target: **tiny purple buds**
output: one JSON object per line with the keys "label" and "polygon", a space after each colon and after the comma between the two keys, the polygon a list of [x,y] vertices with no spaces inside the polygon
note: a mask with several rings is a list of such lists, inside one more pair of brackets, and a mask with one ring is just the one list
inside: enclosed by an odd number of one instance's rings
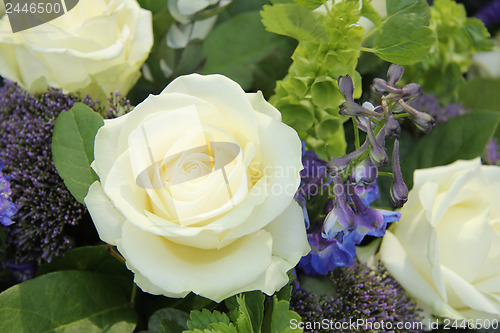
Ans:
{"label": "tiny purple buds", "polygon": [[387,76],[388,80],[388,84],[393,87],[395,83],[399,81],[399,80],[402,76],[404,71],[404,69],[402,66],[395,64],[391,64],[388,70]]}
{"label": "tiny purple buds", "polygon": [[408,199],[408,189],[403,180],[402,177],[399,159],[399,143],[397,138],[394,143],[394,149],[392,159],[393,167],[394,179],[391,186],[390,193],[390,198],[393,205],[397,207],[401,207],[405,204]]}
{"label": "tiny purple buds", "polygon": [[344,98],[347,102],[354,102],[353,96],[354,90],[352,79],[349,75],[344,75],[346,76],[339,76],[338,81],[338,86],[341,93]]}
{"label": "tiny purple buds", "polygon": [[385,134],[391,138],[397,138],[400,136],[401,128],[399,122],[391,115],[387,118],[385,126]]}

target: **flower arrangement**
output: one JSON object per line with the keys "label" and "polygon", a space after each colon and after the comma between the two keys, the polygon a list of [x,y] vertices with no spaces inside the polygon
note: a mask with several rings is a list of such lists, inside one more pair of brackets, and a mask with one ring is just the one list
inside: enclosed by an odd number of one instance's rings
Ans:
{"label": "flower arrangement", "polygon": [[498,73],[498,0],[462,4],[454,0],[335,0],[180,0],[34,1],[5,2],[0,14],[0,332],[147,332],[151,333],[358,332],[415,332],[449,330],[494,332],[500,328],[500,250],[499,169],[500,77]]}

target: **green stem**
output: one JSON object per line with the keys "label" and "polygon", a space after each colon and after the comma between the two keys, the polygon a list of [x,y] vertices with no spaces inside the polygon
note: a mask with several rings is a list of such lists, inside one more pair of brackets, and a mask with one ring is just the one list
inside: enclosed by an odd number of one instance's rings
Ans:
{"label": "green stem", "polygon": [[133,284],[132,291],[130,299],[129,304],[131,307],[134,307],[135,303],[135,301],[137,293],[137,286],[134,282]]}
{"label": "green stem", "polygon": [[392,116],[396,119],[408,117],[411,116],[407,113],[402,113],[400,114],[396,114]]}
{"label": "green stem", "polygon": [[354,118],[356,117],[351,117],[351,118],[353,122],[354,131],[355,141],[355,148],[358,149],[360,148],[360,141],[359,132],[356,119]]}
{"label": "green stem", "polygon": [[390,172],[384,172],[380,171],[379,170],[378,175],[383,176],[387,176],[393,178],[394,178],[394,175]]}

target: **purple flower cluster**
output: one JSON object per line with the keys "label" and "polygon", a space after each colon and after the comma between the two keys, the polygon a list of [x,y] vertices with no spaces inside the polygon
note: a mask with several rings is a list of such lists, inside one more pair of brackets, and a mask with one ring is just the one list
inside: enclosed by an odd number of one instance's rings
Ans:
{"label": "purple flower cluster", "polygon": [[81,98],[54,90],[38,95],[31,95],[13,83],[7,81],[0,89],[0,160],[5,163],[4,173],[10,177],[11,198],[18,208],[17,213],[11,217],[15,223],[6,228],[9,246],[15,254],[15,263],[40,262],[49,261],[72,246],[72,239],[66,233],[68,227],[77,225],[86,212],[85,206],[77,202],[65,187],[52,162],[51,141],[54,124],[59,113],[69,110],[75,102],[81,101],[98,111],[104,113],[108,111],[97,102],[93,102],[89,97]]}
{"label": "purple flower cluster", "polygon": [[[351,182],[349,186],[342,185],[338,175],[332,178],[327,178],[326,165],[327,163],[312,152],[306,152],[303,157],[302,185],[299,189],[296,199],[305,210],[306,225],[309,229],[309,219],[305,208],[306,198],[310,199],[331,184],[333,179],[335,199],[329,199],[325,206],[326,218],[320,231],[316,225],[307,236],[311,247],[311,252],[300,260],[299,266],[304,272],[310,275],[326,275],[336,267],[348,266],[353,264],[357,246],[367,235],[379,237],[384,235],[388,223],[400,220],[400,213],[379,209],[368,208],[370,204],[380,196],[377,186],[373,179],[368,187],[363,182],[373,169],[368,165],[361,163],[353,172],[352,177],[359,182],[355,185]],[[297,196],[301,201],[297,200]]]}
{"label": "purple flower cluster", "polygon": [[11,197],[12,192],[10,188],[9,183],[8,177],[4,176],[1,171],[4,167],[3,163],[0,163],[0,223],[5,226],[8,226],[14,223],[11,219],[13,215],[17,212],[17,206],[12,202]]}
{"label": "purple flower cluster", "polygon": [[[404,294],[404,290],[395,280],[390,277],[385,269],[380,266],[374,269],[355,261],[352,266],[339,268],[329,274],[329,278],[336,291],[336,296],[319,295],[299,290],[293,290],[291,301],[291,308],[301,316],[303,322],[314,323],[326,318],[336,323],[346,323],[362,319],[366,325],[357,326],[357,330],[340,328],[334,330],[341,332],[378,332],[382,330],[373,328],[370,323],[380,322],[391,323],[396,327],[396,322],[414,323],[418,322],[422,311]],[[307,332],[332,332],[329,328],[316,327]],[[408,329],[404,332],[420,332],[421,330]]]}

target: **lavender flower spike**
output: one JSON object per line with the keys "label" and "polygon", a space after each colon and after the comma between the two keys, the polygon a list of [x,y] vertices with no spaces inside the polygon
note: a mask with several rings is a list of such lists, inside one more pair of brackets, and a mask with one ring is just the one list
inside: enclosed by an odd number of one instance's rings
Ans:
{"label": "lavender flower spike", "polygon": [[393,167],[394,179],[391,186],[390,193],[390,198],[393,205],[397,207],[401,207],[405,204],[408,199],[408,189],[403,180],[399,160],[399,141],[396,139],[394,143],[394,148],[392,161],[393,163]]}

